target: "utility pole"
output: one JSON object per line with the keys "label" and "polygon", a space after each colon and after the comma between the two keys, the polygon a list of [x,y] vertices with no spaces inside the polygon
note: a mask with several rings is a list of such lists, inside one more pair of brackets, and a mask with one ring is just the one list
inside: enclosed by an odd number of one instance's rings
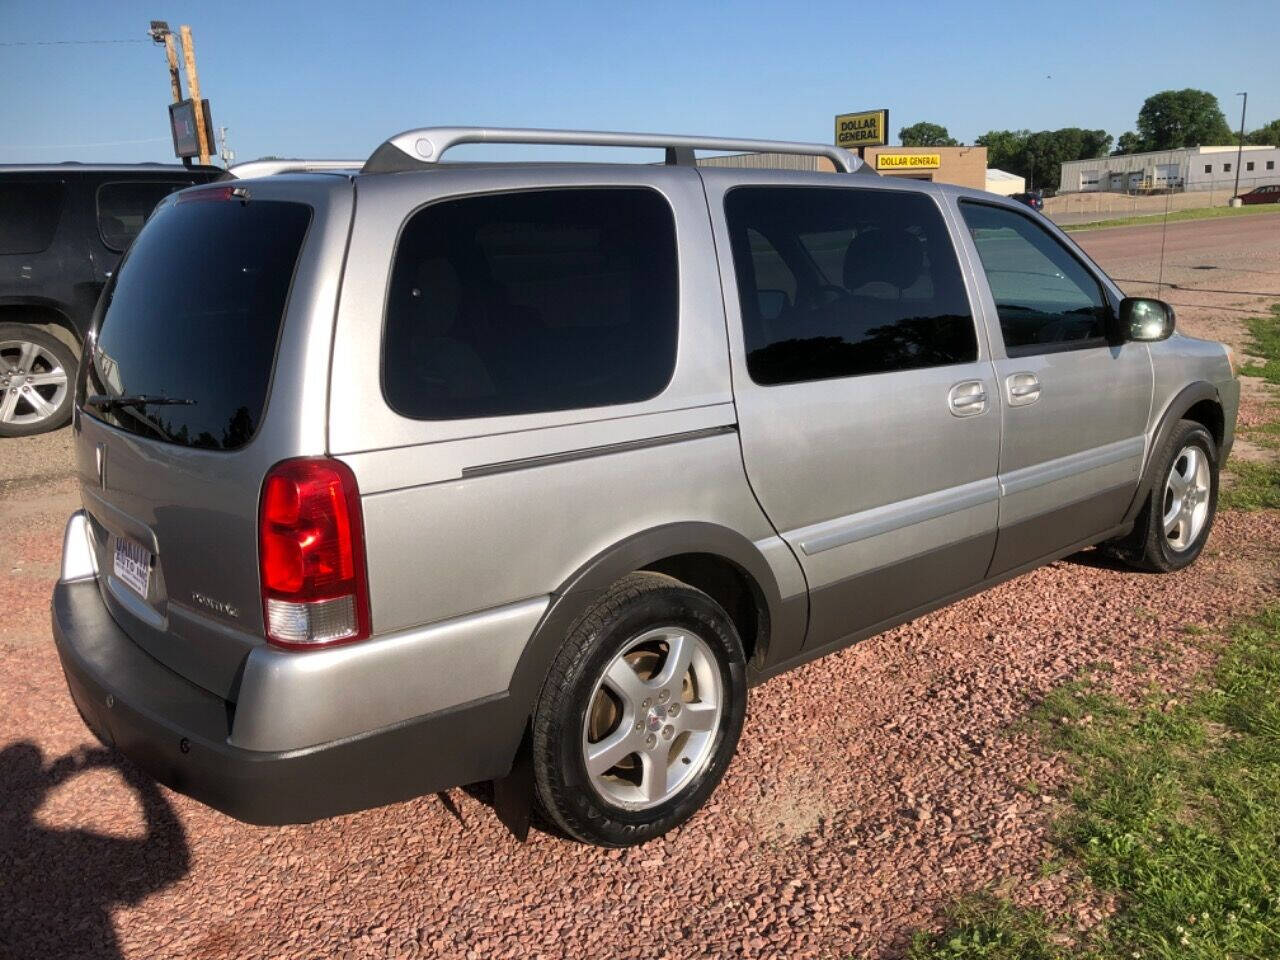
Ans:
{"label": "utility pole", "polygon": [[1240,171],[1245,130],[1245,114],[1247,106],[1247,92],[1240,92],[1235,95],[1243,96],[1241,122],[1238,146],[1238,153],[1235,174],[1235,188],[1233,194],[1233,200],[1239,197],[1239,185]]}
{"label": "utility pole", "polygon": [[189,25],[181,25],[180,32],[188,83],[188,91],[193,104],[196,124],[197,136],[200,148],[200,164],[206,166],[210,163],[212,132],[206,129],[204,112],[200,94],[192,34]]}
{"label": "utility pole", "polygon": [[219,128],[221,147],[220,155],[225,167],[230,168],[235,157],[234,151],[230,150],[227,145],[227,127],[224,125]]}

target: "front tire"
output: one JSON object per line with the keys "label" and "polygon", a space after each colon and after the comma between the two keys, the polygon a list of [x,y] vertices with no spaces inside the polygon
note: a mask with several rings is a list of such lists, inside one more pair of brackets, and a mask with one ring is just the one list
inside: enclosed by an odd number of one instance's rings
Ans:
{"label": "front tire", "polygon": [[78,364],[74,352],[58,338],[39,328],[17,323],[0,324],[0,437],[22,437],[47,432],[62,426],[70,419],[73,402],[73,385]]}
{"label": "front tire", "polygon": [[1209,536],[1216,513],[1219,484],[1219,468],[1216,443],[1204,425],[1184,420],[1179,422],[1153,461],[1153,481],[1147,502],[1137,517],[1127,550],[1121,550],[1121,556],[1137,568],[1162,573],[1173,572],[1187,567],[1198,558]]}
{"label": "front tire", "polygon": [[673,578],[653,573],[634,573],[622,579],[574,625],[552,667],[533,717],[533,760],[537,803],[547,819],[576,840],[617,848],[642,843],[683,823],[704,803],[720,781],[736,749],[746,706],[745,656],[733,621],[711,597]]}

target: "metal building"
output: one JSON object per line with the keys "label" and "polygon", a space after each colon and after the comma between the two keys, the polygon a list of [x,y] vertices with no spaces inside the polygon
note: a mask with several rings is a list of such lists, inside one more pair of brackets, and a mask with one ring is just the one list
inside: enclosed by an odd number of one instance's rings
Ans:
{"label": "metal building", "polygon": [[1060,193],[1091,192],[1138,193],[1169,190],[1182,191],[1230,190],[1234,188],[1239,161],[1239,192],[1244,193],[1258,186],[1280,182],[1280,147],[1246,146],[1237,162],[1238,146],[1195,147],[1065,162],[1061,165]]}

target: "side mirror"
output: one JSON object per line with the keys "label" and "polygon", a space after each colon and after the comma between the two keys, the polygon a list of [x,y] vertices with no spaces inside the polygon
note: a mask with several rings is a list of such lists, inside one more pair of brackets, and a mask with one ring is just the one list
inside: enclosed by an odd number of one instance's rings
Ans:
{"label": "side mirror", "polygon": [[1121,301],[1119,315],[1121,336],[1126,340],[1141,342],[1151,342],[1164,340],[1171,336],[1175,328],[1175,313],[1172,306],[1161,300],[1150,298],[1129,297]]}

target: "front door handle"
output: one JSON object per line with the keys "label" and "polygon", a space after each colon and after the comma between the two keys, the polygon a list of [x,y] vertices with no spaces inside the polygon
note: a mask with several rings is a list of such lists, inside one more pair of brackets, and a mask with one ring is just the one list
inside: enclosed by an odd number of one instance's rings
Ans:
{"label": "front door handle", "polygon": [[951,388],[948,395],[948,403],[951,413],[958,417],[966,417],[975,416],[985,412],[987,405],[986,384],[980,380],[972,380],[959,382]]}
{"label": "front door handle", "polygon": [[1006,385],[1009,406],[1020,406],[1034,404],[1041,396],[1041,384],[1037,377],[1029,372],[1020,372],[1009,375],[1006,379]]}

